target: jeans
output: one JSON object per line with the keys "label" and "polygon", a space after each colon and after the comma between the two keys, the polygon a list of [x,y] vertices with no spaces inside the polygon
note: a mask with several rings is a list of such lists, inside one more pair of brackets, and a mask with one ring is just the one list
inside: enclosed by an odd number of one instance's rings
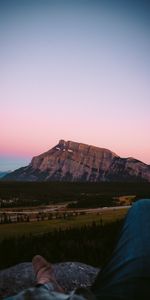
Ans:
{"label": "jeans", "polygon": [[98,275],[94,284],[92,288],[93,293],[100,299],[124,299],[128,300],[133,299],[138,300],[136,299],[144,300],[150,299],[150,202],[149,198],[144,200],[140,200],[133,204],[133,205],[128,212],[122,229],[120,235],[118,242],[115,249],[109,262]]}
{"label": "jeans", "polygon": [[[106,266],[99,273],[91,289],[93,296],[93,298],[89,292],[89,297],[85,297],[86,294],[74,294],[70,295],[53,292],[45,286],[32,288],[16,296],[8,298],[13,300],[28,299],[46,299],[59,300],[57,299],[70,300],[84,300],[85,298],[92,299],[96,298],[100,300],[122,300],[120,299],[129,300],[145,300],[150,299],[150,200],[146,199],[137,202],[131,207],[125,219],[124,225],[123,225],[118,242],[110,260]],[[31,291],[29,298],[25,296],[28,291]],[[45,295],[41,296],[44,290]]]}

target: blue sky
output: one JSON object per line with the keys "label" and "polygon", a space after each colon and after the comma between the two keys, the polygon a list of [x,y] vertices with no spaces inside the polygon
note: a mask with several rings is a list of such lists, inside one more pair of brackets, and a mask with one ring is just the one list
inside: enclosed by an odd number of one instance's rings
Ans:
{"label": "blue sky", "polygon": [[60,139],[73,140],[107,148],[124,157],[132,156],[150,164],[149,118],[150,104],[150,89],[149,85],[150,75],[150,1],[108,1],[80,0],[56,1],[48,0],[24,1],[6,0],[0,2],[0,27],[1,43],[0,66],[1,110],[0,115],[1,125],[0,170],[14,169],[27,164],[33,156],[50,149]]}

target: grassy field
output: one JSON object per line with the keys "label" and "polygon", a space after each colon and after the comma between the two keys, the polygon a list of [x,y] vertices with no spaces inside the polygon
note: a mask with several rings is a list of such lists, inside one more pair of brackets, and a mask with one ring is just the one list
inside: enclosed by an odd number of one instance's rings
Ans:
{"label": "grassy field", "polygon": [[26,223],[2,224],[0,226],[0,241],[7,238],[23,236],[24,235],[39,235],[53,231],[53,230],[61,228],[62,229],[80,227],[83,225],[87,225],[92,223],[93,222],[105,224],[108,223],[124,218],[125,215],[127,211],[126,207],[121,209],[111,209],[103,210],[103,212],[98,214],[99,213],[92,213],[84,215],[68,218],[70,219],[58,219],[45,221],[33,222]]}
{"label": "grassy field", "polygon": [[[128,210],[122,205],[128,205],[137,200],[143,198],[150,198],[150,183],[60,183],[46,182],[42,183],[14,182],[0,182],[0,212],[8,217],[10,212],[17,216],[17,212],[27,214],[33,213],[33,219],[30,217],[24,224],[22,219],[16,218],[19,223],[9,223],[10,219],[0,222],[6,224],[0,224],[0,269],[14,265],[21,262],[30,261],[35,254],[40,254],[47,258],[50,262],[79,261],[96,266],[103,266],[110,256],[116,243],[122,225],[122,221]],[[86,212],[88,208],[90,213],[75,215],[64,216],[65,211],[74,210],[78,212],[81,207]],[[52,218],[49,220],[49,205],[58,206],[59,203],[59,208],[52,210]],[[42,211],[46,211],[43,220],[38,221],[37,214]],[[77,203],[77,207],[73,208],[66,208],[71,203]],[[100,209],[99,213],[97,207],[108,207]],[[97,208],[93,212],[91,208]],[[66,206],[62,208],[62,203]],[[58,218],[60,213],[62,218]],[[123,206],[118,209],[119,205]]]}

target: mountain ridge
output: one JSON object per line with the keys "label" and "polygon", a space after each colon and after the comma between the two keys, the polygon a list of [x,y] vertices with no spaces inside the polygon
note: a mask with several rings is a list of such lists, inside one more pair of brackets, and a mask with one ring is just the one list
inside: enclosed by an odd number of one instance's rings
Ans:
{"label": "mountain ridge", "polygon": [[9,170],[7,171],[0,171],[0,179],[4,177],[6,175],[12,172]]}
{"label": "mountain ridge", "polygon": [[20,168],[9,174],[4,177],[3,180],[33,181],[88,181],[92,182],[107,181],[146,181],[150,182],[150,166],[138,160],[131,157],[127,158],[121,158],[115,153],[107,149],[81,143],[70,141],[60,140],[58,144],[53,147],[49,150],[39,155],[32,158],[31,162],[28,166]]}

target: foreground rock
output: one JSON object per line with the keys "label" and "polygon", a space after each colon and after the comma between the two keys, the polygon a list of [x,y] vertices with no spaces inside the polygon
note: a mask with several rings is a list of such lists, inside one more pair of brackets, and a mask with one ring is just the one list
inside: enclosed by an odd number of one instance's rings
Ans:
{"label": "foreground rock", "polygon": [[146,181],[150,182],[150,166],[144,163],[133,158],[121,158],[116,154],[111,151],[106,149],[80,143],[69,141],[60,140],[58,144],[48,151],[40,155],[33,158],[30,164],[26,167],[21,168],[5,176],[3,180],[33,181],[88,181],[92,182],[107,181]]}
{"label": "foreground rock", "polygon": [[[76,262],[67,262],[54,265],[54,271],[56,278],[60,285],[64,288],[66,292],[68,292],[79,286],[81,287],[90,286],[93,282],[99,270],[99,269],[88,265]],[[31,263],[22,263],[7,269],[0,271],[0,300],[4,297],[18,293],[24,289],[35,285],[35,280],[33,271]]]}

